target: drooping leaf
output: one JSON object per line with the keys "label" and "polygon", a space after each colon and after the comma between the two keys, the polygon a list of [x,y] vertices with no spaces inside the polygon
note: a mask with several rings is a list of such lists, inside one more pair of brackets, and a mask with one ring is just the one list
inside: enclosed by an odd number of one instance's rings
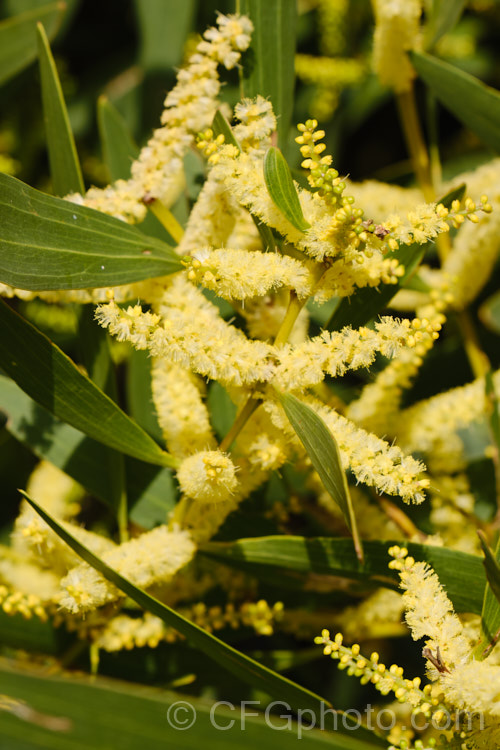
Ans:
{"label": "drooping leaf", "polygon": [[484,557],[483,563],[485,568],[488,584],[497,601],[500,602],[500,567],[495,554],[489,546],[483,531],[479,530],[478,533]]}
{"label": "drooping leaf", "polygon": [[164,439],[163,434],[159,425],[153,400],[151,381],[151,359],[146,351],[133,349],[129,358],[126,376],[126,389],[127,411],[139,425],[159,443],[163,445]]}
{"label": "drooping leaf", "polygon": [[249,16],[254,26],[250,49],[245,56],[243,72],[243,91],[245,97],[255,97],[259,95],[270,98],[277,120],[278,142],[281,148],[285,148],[292,115],[294,87],[295,32],[297,13],[297,4],[288,0],[241,0],[240,7],[242,13]]}
{"label": "drooping leaf", "polygon": [[342,466],[338,446],[334,437],[324,422],[309,406],[290,394],[279,394],[279,399],[290,422],[306,451],[324,486],[342,511],[346,523],[352,534],[358,560],[363,561],[363,546],[357,528],[356,519],[345,473]]}
{"label": "drooping leaf", "polygon": [[0,281],[22,289],[37,290],[80,289],[119,285],[176,272],[183,267],[170,246],[160,240],[144,235],[136,228],[103,213],[39,192],[7,174],[0,174]]}
{"label": "drooping leaf", "polygon": [[196,14],[197,0],[143,0],[135,0],[134,4],[139,23],[140,41],[140,63],[147,71],[171,69],[181,63],[186,39]]}
{"label": "drooping leaf", "polygon": [[43,334],[11,309],[5,302],[0,301],[0,366],[28,395],[58,418],[98,441],[126,454],[153,464],[172,467],[172,457],[163,451],[154,441],[87,377],[83,375],[69,358]]}
{"label": "drooping leaf", "polygon": [[[20,750],[82,750],[87,747],[96,750],[109,750],[119,745],[127,750],[164,750],[168,747],[185,750],[203,746],[204,750],[221,750],[223,744],[241,750],[287,750],[299,736],[297,726],[291,720],[286,727],[291,712],[283,705],[277,706],[284,717],[270,715],[267,721],[263,715],[254,715],[259,708],[262,714],[267,705],[242,707],[236,700],[231,705],[222,705],[181,693],[111,679],[99,676],[92,679],[75,674],[50,674],[32,665],[28,673],[27,668],[17,669],[5,661],[0,664],[2,693],[26,703],[41,715],[66,718],[70,723],[66,731],[53,732],[40,723],[23,721],[9,713],[0,712],[0,732],[6,748]],[[323,750],[327,745],[330,750],[372,750],[380,746],[358,737],[354,732],[352,737],[338,733],[328,735],[314,728],[308,731],[309,718],[302,727],[301,750]],[[327,731],[332,724],[331,716],[327,715],[324,722]],[[320,725],[320,714],[315,722]]]}
{"label": "drooping leaf", "polygon": [[467,0],[433,0],[431,5],[430,14],[426,25],[424,39],[424,47],[427,49],[432,49],[443,35],[452,29],[456,25],[462,14]]}
{"label": "drooping leaf", "polygon": [[292,225],[300,231],[305,231],[310,226],[304,218],[296,189],[292,179],[290,169],[280,150],[274,147],[270,147],[267,152],[264,159],[264,175],[266,186],[271,198],[276,206]]}
{"label": "drooping leaf", "polygon": [[97,110],[99,131],[103,152],[104,161],[108,168],[111,180],[126,179],[130,177],[132,161],[139,155],[139,149],[132,139],[125,120],[117,109],[103,94],[98,100]]}
{"label": "drooping leaf", "polygon": [[[144,609],[158,616],[168,625],[174,628],[186,638],[190,644],[199,649],[223,667],[247,683],[290,704],[292,710],[309,708],[314,711],[321,710],[321,706],[331,707],[330,703],[319,696],[257,662],[193,623],[168,606],[148,594],[110,567],[79,542],[29,496],[23,492],[24,497],[48,525],[86,562],[100,572],[103,576]],[[380,738],[357,724],[345,715],[342,729],[339,725],[339,731],[385,746]]]}
{"label": "drooping leaf", "polygon": [[66,8],[65,2],[53,2],[42,7],[31,10],[8,19],[0,23],[0,85],[26,67],[37,58],[37,39],[36,26],[37,22],[42,22],[50,40],[54,37],[58,29]]}
{"label": "drooping leaf", "polygon": [[[33,452],[38,458],[48,460],[86,488],[89,493],[113,507],[115,492],[103,455],[103,446],[69,425],[62,422],[28,396],[9,378],[0,375],[0,414],[5,417],[8,432]],[[130,509],[130,520],[147,530],[159,523],[163,523],[176,503],[176,491],[171,470],[126,457],[125,461],[128,498]]]}
{"label": "drooping leaf", "polygon": [[43,25],[39,23],[37,27],[37,35],[42,98],[50,167],[54,193],[61,196],[71,193],[84,193],[84,185],[81,169],[57,70]]}
{"label": "drooping leaf", "polygon": [[[211,542],[203,544],[199,552],[227,564],[249,571],[267,581],[273,571],[286,571],[302,577],[302,581],[306,582],[310,574],[345,577],[353,580],[374,582],[390,588],[397,588],[399,578],[396,572],[388,568],[389,559],[388,548],[399,542],[389,541],[363,541],[364,563],[360,562],[355,553],[351,540],[344,538],[307,538],[299,536],[268,536],[259,538],[239,539],[235,542]],[[445,548],[413,543],[405,543],[411,556],[418,561],[427,561],[435,571],[458,612],[481,613],[485,576],[480,557]]]}
{"label": "drooping leaf", "polygon": [[500,93],[469,74],[433,56],[427,54],[412,52],[411,56],[412,62],[419,75],[440,101],[446,107],[487,145],[496,150],[500,151]]}

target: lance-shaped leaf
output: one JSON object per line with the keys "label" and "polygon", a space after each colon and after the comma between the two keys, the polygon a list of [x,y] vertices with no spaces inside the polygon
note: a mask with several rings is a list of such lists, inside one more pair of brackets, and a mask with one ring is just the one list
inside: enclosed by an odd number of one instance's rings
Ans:
{"label": "lance-shaped leaf", "polygon": [[[268,536],[237,540],[233,542],[210,542],[203,544],[199,552],[224,563],[249,572],[268,583],[283,586],[283,572],[289,573],[287,582],[301,587],[309,582],[312,576],[339,576],[357,581],[374,583],[393,589],[398,587],[399,575],[387,567],[391,559],[387,550],[399,541],[364,541],[364,563],[360,562],[355,553],[351,540],[344,538],[307,538],[299,536]],[[450,549],[414,543],[405,543],[410,555],[417,560],[427,561],[435,571],[457,611],[479,614],[481,610],[485,585],[485,576],[480,557]]]}
{"label": "lance-shaped leaf", "polygon": [[[401,245],[395,250],[387,253],[386,257],[395,259],[406,268],[403,276],[399,278],[396,284],[380,284],[377,288],[365,287],[358,290],[352,295],[341,299],[325,327],[329,330],[341,330],[344,326],[360,327],[377,316],[389,303],[399,289],[408,286],[408,282],[414,279],[413,274],[420,263],[426,251],[426,246],[413,244],[409,246]],[[467,186],[463,183],[450,191],[436,202],[450,209],[453,200],[463,200]]]}
{"label": "lance-shaped leaf", "polygon": [[424,39],[424,45],[426,49],[430,49],[434,47],[441,37],[455,26],[462,14],[467,0],[433,0],[425,30]]}
{"label": "lance-shaped leaf", "polygon": [[140,63],[147,70],[164,70],[179,65],[182,61],[184,46],[196,12],[197,0],[143,0],[135,0],[135,7],[140,35]]}
{"label": "lance-shaped leaf", "polygon": [[21,14],[0,23],[0,84],[5,82],[36,59],[37,51],[37,45],[36,26],[37,22],[42,22],[50,39],[54,37],[66,9],[66,4],[62,2],[54,2],[41,7]]}
{"label": "lance-shaped leaf", "polygon": [[[160,618],[168,625],[174,628],[186,638],[188,642],[245,682],[264,692],[290,704],[292,710],[305,709],[316,711],[331,707],[330,703],[314,693],[282,676],[247,656],[201,628],[171,608],[153,597],[114,570],[79,542],[29,496],[23,492],[24,497],[42,518],[79,556],[140,606]],[[361,727],[345,714],[342,729],[339,722],[339,731],[356,735],[384,746],[382,741],[376,735]]]}
{"label": "lance-shaped leaf", "polygon": [[99,97],[97,110],[98,118],[98,126],[105,164],[107,165],[112,181],[130,178],[132,161],[139,155],[139,148],[133,141],[124,118],[112,103],[104,95]]}
{"label": "lance-shaped leaf", "polygon": [[[216,136],[220,135],[224,136],[225,143],[231,144],[237,148],[239,153],[241,149],[240,145],[235,137],[231,127],[229,123],[220,110],[217,110],[213,120],[211,128]],[[274,237],[270,228],[265,225],[256,215],[251,214],[252,218],[261,238],[264,250],[269,251],[275,251],[275,246]]]}
{"label": "lance-shaped leaf", "polygon": [[[485,591],[481,619],[481,625],[480,638],[475,651],[476,658],[483,659],[488,655],[500,637],[500,539],[494,552],[490,549],[483,531],[477,531],[484,555],[484,562],[488,584]],[[491,371],[486,374],[485,381],[486,400],[489,408],[489,424],[497,484],[497,493],[500,493],[499,467],[500,463],[500,418],[497,397],[495,391],[493,378]],[[500,503],[500,494],[497,499]]]}
{"label": "lance-shaped leaf", "polygon": [[182,267],[178,257],[170,246],[160,240],[144,235],[136,228],[103,213],[39,192],[7,174],[0,174],[0,281],[22,289],[39,290],[80,289],[121,285],[179,271]]}
{"label": "lance-shaped leaf", "polygon": [[80,165],[59,78],[48,40],[43,26],[40,22],[37,27],[38,52],[44,116],[48,148],[51,177],[55,194],[63,196],[73,192],[84,194],[84,185]]}
{"label": "lance-shaped leaf", "polygon": [[[180,750],[201,747],[205,750],[221,750],[232,747],[236,750],[286,750],[300,738],[300,750],[375,750],[379,745],[359,738],[356,732],[351,738],[346,734],[325,735],[319,728],[323,722],[326,730],[333,723],[331,715],[315,717],[317,730],[310,717],[301,725],[291,720],[291,712],[283,705],[277,706],[283,716],[257,714],[259,706],[251,703],[247,710],[236,701],[226,704],[160,688],[98,676],[89,677],[76,673],[51,673],[35,664],[17,667],[9,661],[0,663],[0,679],[3,694],[18,701],[26,708],[24,721],[12,713],[0,712],[0,731],[5,748],[12,750],[75,750],[107,750],[118,747],[128,750],[166,750],[173,748]],[[263,701],[259,709],[268,708]],[[66,731],[50,731],[51,727]],[[59,721],[49,722],[55,716]]]}
{"label": "lance-shaped leaf", "polygon": [[338,446],[334,437],[322,419],[308,406],[290,394],[279,394],[279,399],[290,422],[306,451],[323,484],[341,510],[348,527],[352,534],[357,556],[361,562],[363,558],[363,550],[357,527],[355,515],[345,473],[342,467]]}
{"label": "lance-shaped leaf", "polygon": [[500,93],[496,90],[483,83],[478,79],[433,56],[421,53],[411,52],[411,58],[412,62],[419,75],[445,107],[449,110],[468,127],[486,144],[497,151],[500,151]]}
{"label": "lance-shaped leaf", "polygon": [[244,95],[248,97],[264,96],[271,100],[277,119],[278,142],[281,147],[285,148],[292,114],[294,90],[294,80],[295,32],[297,12],[297,4],[290,0],[241,0],[240,7],[242,13],[249,16],[254,26],[250,49],[244,57],[243,78],[242,83]]}
{"label": "lance-shaped leaf", "polygon": [[86,376],[81,373],[68,356],[33,326],[10,308],[4,301],[0,301],[0,367],[30,396],[58,418],[100,442],[133,457],[158,465],[171,466],[175,463],[172,457],[161,449],[150,437]]}
{"label": "lance-shaped leaf", "polygon": [[292,179],[290,169],[280,150],[275,147],[270,147],[267,152],[264,159],[264,176],[266,185],[271,198],[276,206],[292,225],[300,231],[306,231],[310,226],[304,218],[296,189]]}

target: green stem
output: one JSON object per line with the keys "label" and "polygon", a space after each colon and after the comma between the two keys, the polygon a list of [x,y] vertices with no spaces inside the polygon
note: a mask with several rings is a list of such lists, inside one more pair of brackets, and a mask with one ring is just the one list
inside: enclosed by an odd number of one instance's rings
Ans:
{"label": "green stem", "polygon": [[416,104],[414,86],[409,91],[397,95],[397,101],[400,118],[405,138],[417,179],[427,201],[432,201],[434,198],[434,192],[431,177],[429,156],[425,144],[418,116]]}
{"label": "green stem", "polygon": [[260,402],[251,395],[250,396],[247,401],[239,413],[238,413],[234,422],[230,429],[220,444],[219,448],[221,451],[225,451],[229,450],[232,444],[248,420],[260,404]]}
{"label": "green stem", "polygon": [[166,206],[160,200],[154,200],[151,202],[146,202],[147,206],[160,222],[171,236],[175,242],[180,243],[184,234],[184,229]]}
{"label": "green stem", "polygon": [[291,289],[290,294],[290,299],[287,311],[276,336],[274,343],[275,346],[280,346],[286,343],[299,314],[304,306],[306,300],[299,300],[295,292]]}

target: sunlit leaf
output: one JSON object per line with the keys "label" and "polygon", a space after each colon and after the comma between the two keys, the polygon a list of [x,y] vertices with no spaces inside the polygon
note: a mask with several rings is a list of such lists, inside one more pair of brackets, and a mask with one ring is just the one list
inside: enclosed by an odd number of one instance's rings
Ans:
{"label": "sunlit leaf", "polygon": [[306,451],[324,486],[342,511],[346,523],[352,534],[357,556],[362,562],[363,558],[363,550],[357,527],[355,515],[345,473],[342,467],[338,446],[334,437],[322,419],[307,405],[290,394],[279,394],[279,399],[290,422]]}
{"label": "sunlit leaf", "polygon": [[275,205],[294,227],[301,231],[305,231],[310,226],[304,218],[296,189],[292,179],[291,173],[288,165],[280,150],[274,147],[270,147],[267,152],[264,159],[264,177],[268,192]]}
{"label": "sunlit leaf", "polygon": [[143,235],[138,229],[103,213],[39,192],[7,174],[0,174],[0,281],[22,289],[43,290],[92,288],[119,285],[176,272],[183,267],[171,246],[155,238]]}
{"label": "sunlit leaf", "polygon": [[40,22],[37,26],[37,34],[41,85],[44,116],[48,148],[51,177],[55,194],[61,196],[71,193],[84,193],[84,184],[80,165],[57,70],[44,28]]}
{"label": "sunlit leaf", "polygon": [[87,377],[81,373],[72,361],[43,334],[11,309],[5,302],[0,301],[0,366],[30,397],[60,419],[98,441],[126,454],[150,463],[172,467],[172,458],[159,447],[154,441]]}

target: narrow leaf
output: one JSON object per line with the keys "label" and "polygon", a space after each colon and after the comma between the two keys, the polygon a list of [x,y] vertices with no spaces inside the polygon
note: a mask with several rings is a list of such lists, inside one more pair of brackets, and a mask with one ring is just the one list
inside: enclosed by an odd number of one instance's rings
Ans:
{"label": "narrow leaf", "polygon": [[197,0],[151,0],[135,0],[135,7],[139,22],[140,40],[140,64],[148,70],[164,70],[181,64],[185,42],[195,16],[197,4]]}
{"label": "narrow leaf", "polygon": [[44,194],[5,174],[0,174],[0,281],[23,289],[46,290],[93,288],[120,285],[176,272],[182,268],[178,257],[170,246],[160,240],[144,235],[136,228],[103,213]]}
{"label": "narrow leaf", "polygon": [[[411,282],[415,281],[415,271],[425,254],[426,246],[414,244],[409,246],[401,245],[395,250],[388,252],[386,258],[394,258],[405,267],[405,273],[398,280],[396,284],[380,284],[377,288],[365,287],[360,289],[350,296],[341,299],[325,327],[329,330],[338,330],[349,325],[355,328],[362,326],[377,316],[389,303],[399,289],[410,286]],[[436,202],[450,209],[453,200],[463,200],[467,186],[463,183],[451,190]],[[428,288],[420,288],[421,291],[428,291]]]}
{"label": "narrow leaf", "polygon": [[131,137],[125,120],[113,104],[104,96],[104,95],[99,97],[97,110],[98,118],[98,125],[104,160],[108,168],[111,180],[126,179],[130,176],[132,163],[139,153],[139,149]]}
{"label": "narrow leaf", "polygon": [[500,291],[490,296],[481,306],[479,310],[479,316],[484,325],[495,333],[500,334]]}
{"label": "narrow leaf", "polygon": [[441,204],[450,210],[452,203],[456,200],[462,201],[465,195],[466,191],[466,183],[462,183],[451,190],[447,193],[440,199],[436,201],[437,204]]}
{"label": "narrow leaf", "polygon": [[259,95],[270,99],[277,119],[278,142],[281,148],[285,148],[292,115],[294,88],[295,33],[297,16],[297,4],[288,0],[240,0],[241,12],[250,17],[254,26],[250,49],[244,58],[243,79],[243,89],[245,97],[255,97]]}
{"label": "narrow leaf", "polygon": [[[90,679],[75,672],[49,674],[47,669],[31,663],[29,669],[14,666],[11,659],[0,662],[0,677],[2,693],[25,702],[42,714],[67,718],[72,724],[67,732],[52,732],[38,723],[26,723],[7,713],[0,713],[0,731],[5,747],[14,750],[78,750],[107,750],[118,747],[128,750],[167,750],[172,747],[178,750],[201,747],[205,750],[220,750],[224,747],[239,750],[289,750],[290,744],[300,738],[300,750],[373,750],[380,745],[360,739],[357,733],[351,737],[337,733],[326,738],[324,731],[309,727],[310,719],[303,723],[301,735],[296,724],[287,718],[292,713],[283,705],[277,706],[284,716],[253,715],[260,707],[251,703],[246,713],[236,698],[226,705],[184,693],[97,676]],[[325,715],[325,730],[333,724],[333,717]],[[321,724],[319,714],[315,719],[318,728]],[[259,710],[268,708],[263,700]]]}
{"label": "narrow leaf", "polygon": [[1,22],[0,27],[0,85],[26,67],[37,58],[37,39],[36,26],[37,22],[42,22],[50,39],[54,37],[58,29],[66,8],[65,2],[53,2],[41,8],[32,10]]}
{"label": "narrow leaf", "polygon": [[[0,375],[0,412],[7,420],[6,427],[9,433],[41,459],[49,461],[82,485],[92,495],[113,508],[115,493],[111,477],[108,472],[103,454],[103,446],[69,425],[62,422],[28,396],[9,378]],[[130,518],[133,522],[146,529],[152,528],[159,523],[163,523],[176,503],[176,492],[171,470],[126,457],[126,473]]]}
{"label": "narrow leaf", "polygon": [[81,373],[72,361],[43,334],[9,307],[5,302],[0,301],[0,366],[26,393],[58,418],[98,441],[126,454],[150,463],[171,467],[173,458],[160,449],[154,441],[87,377]]}
{"label": "narrow leaf", "polygon": [[425,248],[420,245],[401,245],[398,249],[387,253],[386,258],[395,258],[406,268],[403,276],[399,278],[397,284],[380,284],[377,288],[365,287],[358,290],[351,296],[342,298],[326,326],[326,330],[339,330],[348,325],[357,328],[364,325],[379,314],[389,303],[399,289],[403,287],[418,266],[425,252]]}
{"label": "narrow leaf", "polygon": [[303,215],[296,188],[293,182],[290,170],[288,165],[280,150],[275,147],[270,147],[265,155],[264,164],[264,176],[267,188],[271,198],[276,206],[292,225],[300,231],[304,231],[310,227]]}
{"label": "narrow leaf", "polygon": [[488,584],[492,591],[498,602],[500,602],[500,567],[495,555],[495,554],[489,546],[483,531],[479,530],[477,531],[484,557],[483,564],[485,568]]}
{"label": "narrow leaf", "polygon": [[426,83],[440,101],[446,107],[487,145],[496,150],[500,151],[500,93],[496,90],[483,83],[478,79],[433,56],[421,53],[411,52],[412,62],[422,80]]}
{"label": "narrow leaf", "polygon": [[[199,552],[232,566],[249,571],[263,580],[269,581],[271,571],[287,571],[304,584],[308,582],[310,574],[330,576],[339,576],[359,581],[370,582],[394,589],[398,587],[399,575],[387,567],[391,559],[388,552],[389,548],[399,542],[389,541],[364,541],[364,563],[357,559],[351,540],[344,538],[307,538],[299,536],[267,536],[258,538],[239,539],[230,543],[210,542],[203,545]],[[426,560],[435,571],[457,611],[479,614],[481,610],[485,585],[485,578],[481,557],[445,548],[405,542],[411,556],[418,560]]]}
{"label": "narrow leaf", "polygon": [[231,127],[229,123],[220,110],[217,110],[213,120],[211,128],[213,131],[215,136],[222,135],[224,136],[224,140],[226,144],[230,144],[236,147],[239,151],[241,150],[240,145],[235,137]]}
{"label": "narrow leaf", "polygon": [[476,659],[481,660],[487,657],[500,638],[500,569],[499,565],[500,555],[500,539],[497,543],[495,552],[491,551],[483,532],[479,529],[478,534],[484,556],[483,563],[486,573],[487,581],[481,614],[481,620],[480,637],[474,653]]}
{"label": "narrow leaf", "polygon": [[[302,687],[243,654],[193,623],[168,606],[148,594],[110,567],[79,542],[29,496],[22,492],[27,501],[49,526],[86,562],[100,572],[103,576],[144,609],[158,616],[168,625],[174,628],[180,633],[194,646],[239,678],[268,694],[288,702],[293,710],[309,708],[314,711],[332,705],[314,693]],[[354,729],[354,720],[346,721],[348,717],[344,716],[345,727],[338,729],[351,734],[355,732],[382,745],[382,741],[373,734],[364,729]]]}
{"label": "narrow leaf", "polygon": [[426,26],[424,38],[424,45],[426,49],[432,49],[443,35],[452,29],[456,24],[460,18],[465,8],[466,0],[433,0],[429,19]]}
{"label": "narrow leaf", "polygon": [[85,189],[81,169],[57,70],[43,25],[39,22],[37,29],[38,51],[44,116],[49,156],[50,170],[55,194],[62,196],[72,193],[78,193],[83,194]]}
{"label": "narrow leaf", "polygon": [[341,510],[345,520],[352,534],[357,557],[362,563],[363,559],[363,551],[362,544],[357,528],[356,520],[345,473],[342,467],[338,446],[334,437],[321,418],[308,406],[289,394],[280,394],[279,399],[290,422],[308,454],[315,469],[319,475],[323,484]]}
{"label": "narrow leaf", "polygon": [[[212,123],[212,129],[215,135],[224,135],[225,143],[232,144],[240,151],[241,149],[240,145],[235,137],[230,124],[221,112],[218,109]],[[261,238],[264,250],[267,251],[275,251],[275,246],[274,237],[270,228],[266,225],[255,215],[251,214],[252,218]]]}

